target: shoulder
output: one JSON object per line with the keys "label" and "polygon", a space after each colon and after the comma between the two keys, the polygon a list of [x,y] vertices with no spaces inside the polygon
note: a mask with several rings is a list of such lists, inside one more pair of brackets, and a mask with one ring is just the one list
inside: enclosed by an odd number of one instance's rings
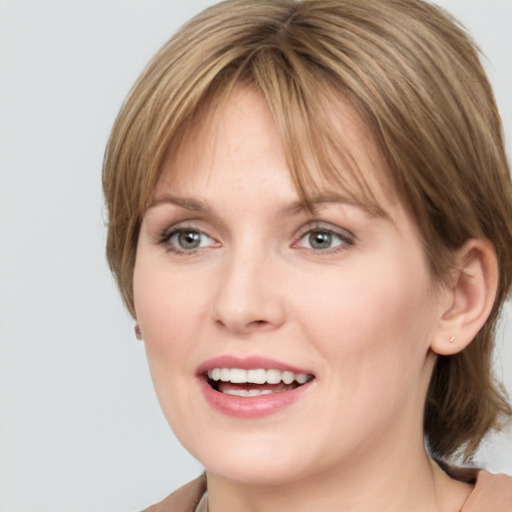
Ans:
{"label": "shoulder", "polygon": [[[512,512],[512,478],[503,474],[494,475],[483,470],[477,472],[475,487],[465,504],[461,512]],[[194,512],[197,505],[206,490],[206,479],[204,475],[192,481],[175,491],[162,501],[144,510],[143,512]],[[470,473],[474,474],[474,470]]]}
{"label": "shoulder", "polygon": [[484,470],[478,472],[474,489],[465,504],[461,512],[512,512],[512,478],[503,474],[494,475]]}
{"label": "shoulder", "polygon": [[142,512],[194,512],[195,509],[206,489],[206,478],[204,475],[192,481],[175,491],[162,501],[147,508]]}

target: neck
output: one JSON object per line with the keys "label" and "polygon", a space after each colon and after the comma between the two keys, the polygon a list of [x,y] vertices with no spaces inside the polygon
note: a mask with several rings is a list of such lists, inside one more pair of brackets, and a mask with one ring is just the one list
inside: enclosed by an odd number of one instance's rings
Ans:
{"label": "neck", "polygon": [[[471,491],[471,486],[451,479],[433,462],[429,459],[421,442],[415,453],[400,454],[399,444],[392,454],[376,454],[369,460],[347,463],[347,467],[338,467],[335,471],[331,469],[286,483],[272,484],[250,484],[232,481],[208,472],[209,512],[282,512],[283,510],[297,512],[309,512],[313,510],[321,510],[325,512],[362,512],[375,511],[456,512],[460,510]],[[398,461],[397,453],[403,456]]]}

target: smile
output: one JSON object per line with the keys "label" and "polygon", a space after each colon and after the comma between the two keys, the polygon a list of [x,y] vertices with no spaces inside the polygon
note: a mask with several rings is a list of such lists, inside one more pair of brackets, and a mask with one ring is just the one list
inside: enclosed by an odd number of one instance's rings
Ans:
{"label": "smile", "polygon": [[296,402],[302,402],[303,398],[314,387],[316,379],[314,374],[303,368],[292,366],[286,363],[259,356],[240,357],[227,355],[211,359],[201,364],[196,371],[199,386],[206,401],[214,410],[222,414],[239,418],[261,418],[289,407]]}
{"label": "smile", "polygon": [[257,396],[283,392],[292,390],[306,383],[314,377],[306,373],[297,373],[286,370],[257,368],[255,369],[231,368],[214,368],[206,373],[206,377],[210,386],[215,390],[228,395],[243,397],[253,397]]}

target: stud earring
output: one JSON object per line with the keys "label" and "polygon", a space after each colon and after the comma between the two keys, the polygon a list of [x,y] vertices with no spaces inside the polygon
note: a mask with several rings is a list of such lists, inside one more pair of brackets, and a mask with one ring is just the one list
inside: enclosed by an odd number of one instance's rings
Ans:
{"label": "stud earring", "polygon": [[454,343],[455,339],[454,335],[453,337],[452,335],[449,339],[449,343],[451,344]]}
{"label": "stud earring", "polygon": [[134,331],[137,339],[140,340],[142,340],[142,333],[138,323],[136,323],[134,327]]}

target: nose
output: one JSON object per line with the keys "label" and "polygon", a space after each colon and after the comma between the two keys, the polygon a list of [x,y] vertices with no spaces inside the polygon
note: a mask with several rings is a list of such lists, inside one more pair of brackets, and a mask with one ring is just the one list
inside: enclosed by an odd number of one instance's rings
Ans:
{"label": "nose", "polygon": [[219,274],[217,280],[217,290],[212,304],[214,320],[221,327],[235,334],[242,335],[257,331],[271,330],[278,328],[285,322],[285,310],[283,300],[283,291],[279,284],[279,270],[278,266],[271,256],[250,254],[245,253],[233,254],[229,260],[224,262],[224,268]]}

